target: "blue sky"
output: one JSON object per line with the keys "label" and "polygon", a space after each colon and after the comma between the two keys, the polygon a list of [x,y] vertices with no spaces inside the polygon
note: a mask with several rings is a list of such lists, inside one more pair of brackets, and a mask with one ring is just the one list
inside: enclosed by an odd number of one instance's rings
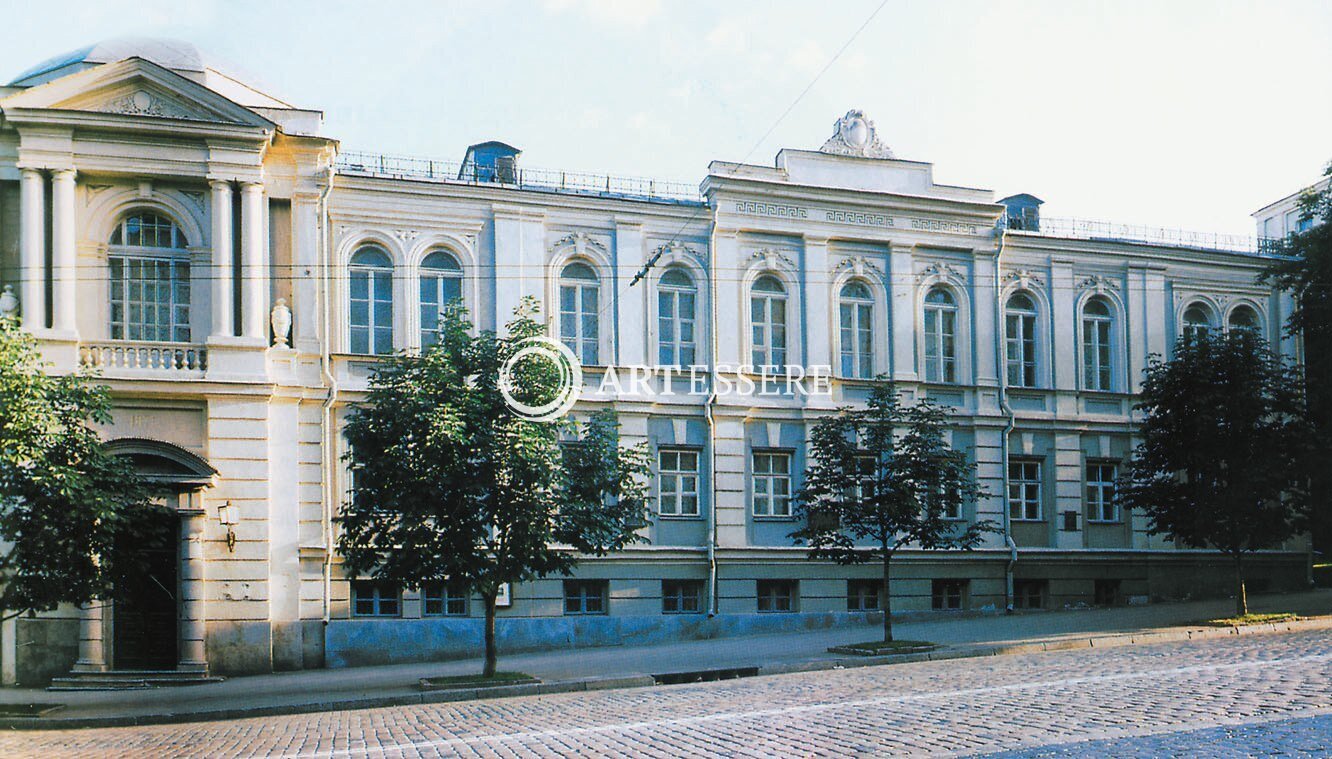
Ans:
{"label": "blue sky", "polygon": [[500,0],[496,2],[285,2],[146,0],[79,3],[9,1],[0,35],[0,77],[6,80],[37,61],[100,39],[127,34],[183,37],[257,75],[272,91],[301,106],[325,110],[326,132],[351,149],[458,159],[469,143],[494,138],[522,147],[525,165],[699,181],[714,158],[769,164],[780,147],[818,148],[843,112],[858,106],[876,121],[881,138],[902,158],[933,162],[940,182],[1035,194],[1047,201],[1046,214],[1245,234],[1254,228],[1247,214],[1315,179],[1332,154],[1332,2],[911,2],[891,0],[782,122],[773,124],[881,2],[704,2],[656,0]]}

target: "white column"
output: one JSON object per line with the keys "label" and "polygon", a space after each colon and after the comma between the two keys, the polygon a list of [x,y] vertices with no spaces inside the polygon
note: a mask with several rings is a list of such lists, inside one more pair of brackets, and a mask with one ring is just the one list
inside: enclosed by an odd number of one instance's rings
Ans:
{"label": "white column", "polygon": [[61,169],[52,172],[52,259],[53,289],[53,329],[72,337],[76,331],[77,276],[75,206],[75,171],[71,169]]}
{"label": "white column", "polygon": [[21,174],[20,199],[20,304],[23,328],[33,331],[45,328],[45,193],[44,178],[38,169],[24,168]]}
{"label": "white column", "polygon": [[829,266],[828,241],[826,237],[805,234],[803,242],[804,251],[802,284],[805,308],[805,324],[804,337],[807,348],[804,358],[805,367],[812,371],[812,367],[833,367],[834,375],[840,372],[836,356],[832,354],[832,341],[830,337],[831,321],[835,317],[829,301],[835,302],[838,293],[832,292],[832,273]]}
{"label": "white column", "polygon": [[915,382],[918,377],[916,367],[916,332],[914,247],[893,247],[889,259],[889,281],[892,340],[892,376],[896,381]]}
{"label": "white column", "polygon": [[615,250],[616,280],[614,287],[616,302],[613,307],[618,327],[616,356],[613,363],[623,366],[646,364],[648,359],[647,340],[647,279],[632,288],[628,287],[629,283],[645,263],[645,250],[642,224],[636,220],[617,220],[615,227]]}
{"label": "white column", "polygon": [[234,252],[233,229],[232,188],[229,182],[222,180],[215,180],[210,183],[212,194],[211,214],[212,220],[211,238],[212,252],[212,264],[210,277],[211,323],[210,333],[214,337],[230,337],[234,335],[233,320],[234,309],[233,298],[233,256]]}
{"label": "white column", "polygon": [[71,671],[76,672],[102,672],[108,669],[103,641],[103,607],[105,602],[99,599],[95,599],[80,607],[79,657]]}
{"label": "white column", "polygon": [[292,198],[292,243],[293,257],[292,272],[295,278],[292,290],[293,331],[291,345],[304,352],[314,352],[318,350],[318,308],[319,256],[318,235],[319,229],[318,206],[319,193],[295,193]]}
{"label": "white column", "polygon": [[247,182],[242,184],[241,237],[242,273],[243,277],[242,298],[243,312],[242,333],[244,337],[261,340],[266,346],[268,339],[269,287],[268,245],[265,237],[263,184]]}
{"label": "white column", "polygon": [[[180,642],[178,670],[206,672],[208,667],[205,647],[206,621],[204,589],[204,571],[203,532],[206,511],[197,507],[180,511],[181,524],[180,539],[181,554],[180,573]],[[193,493],[182,498],[199,499],[201,494]]]}

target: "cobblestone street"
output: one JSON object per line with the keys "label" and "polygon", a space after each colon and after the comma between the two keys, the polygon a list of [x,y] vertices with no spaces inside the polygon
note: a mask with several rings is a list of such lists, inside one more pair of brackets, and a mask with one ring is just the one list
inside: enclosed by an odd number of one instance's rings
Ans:
{"label": "cobblestone street", "polygon": [[1180,755],[1327,755],[1332,749],[1332,641],[1324,631],[1186,643],[1000,657],[817,672],[698,684],[177,725],[54,732],[12,732],[0,738],[0,755],[56,757],[121,756],[286,756],[290,757],[511,756],[816,756],[1008,753],[1012,756]]}

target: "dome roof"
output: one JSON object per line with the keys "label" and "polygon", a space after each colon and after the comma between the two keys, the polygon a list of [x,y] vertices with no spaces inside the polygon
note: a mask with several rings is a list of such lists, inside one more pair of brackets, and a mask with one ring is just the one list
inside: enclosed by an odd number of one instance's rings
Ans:
{"label": "dome roof", "polygon": [[169,38],[128,36],[109,39],[49,59],[23,72],[10,82],[11,86],[32,87],[100,65],[135,57],[142,58],[202,84],[245,106],[291,108],[290,104],[255,86],[256,80],[228,62],[206,53],[189,41]]}
{"label": "dome roof", "polygon": [[107,40],[53,57],[23,72],[12,81],[11,85],[33,85],[55,78],[49,74],[63,75],[98,64],[113,62],[132,57],[140,57],[166,68],[181,72],[202,73],[210,68],[214,69],[225,68],[216,61],[206,60],[204,54],[193,44],[186,41],[166,38],[132,37],[120,37]]}

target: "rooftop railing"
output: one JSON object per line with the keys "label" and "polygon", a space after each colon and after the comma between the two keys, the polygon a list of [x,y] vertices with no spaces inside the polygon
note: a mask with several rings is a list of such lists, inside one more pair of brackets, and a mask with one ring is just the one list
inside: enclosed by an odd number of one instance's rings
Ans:
{"label": "rooftop railing", "polygon": [[1281,252],[1285,240],[1279,239],[1184,230],[1080,219],[1041,217],[1034,229],[1030,219],[1008,218],[1008,228],[1013,231],[1021,231],[1048,236],[1087,240],[1119,241],[1209,250],[1267,255],[1275,255]]}
{"label": "rooftop railing", "polygon": [[702,203],[697,185],[648,178],[617,176],[550,169],[520,167],[515,165],[481,166],[471,163],[350,151],[339,154],[336,166],[340,173],[356,175],[406,179],[413,179],[473,185],[493,185],[529,190],[676,203]]}

